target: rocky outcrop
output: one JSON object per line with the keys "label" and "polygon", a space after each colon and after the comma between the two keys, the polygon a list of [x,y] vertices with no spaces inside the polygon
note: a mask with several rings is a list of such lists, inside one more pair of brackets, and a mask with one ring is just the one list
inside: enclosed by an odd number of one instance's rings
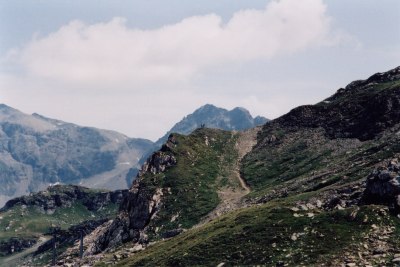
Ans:
{"label": "rocky outcrop", "polygon": [[130,241],[141,243],[147,243],[146,227],[157,213],[161,204],[163,195],[167,193],[162,188],[152,185],[148,175],[152,175],[164,172],[168,168],[174,166],[177,162],[175,156],[170,152],[170,148],[176,145],[175,137],[171,134],[167,142],[160,151],[154,153],[143,166],[132,186],[120,206],[120,212],[116,219],[102,232],[88,249],[86,253],[93,254],[112,248]]}
{"label": "rocky outcrop", "polygon": [[366,188],[364,192],[362,201],[366,204],[381,204],[388,205],[390,210],[396,213],[400,213],[400,164],[398,158],[396,158],[384,163],[378,167],[368,176],[367,181]]}
{"label": "rocky outcrop", "polygon": [[79,200],[89,211],[96,211],[105,206],[111,203],[120,204],[124,198],[128,194],[128,190],[104,191],[94,190],[79,186],[73,185],[55,185],[49,187],[47,190],[32,194],[28,196],[24,196],[9,200],[6,204],[0,211],[6,211],[17,205],[23,205],[36,208],[44,213],[51,214],[58,208],[66,207],[70,207]]}
{"label": "rocky outcrop", "polygon": [[384,130],[400,122],[400,66],[390,71],[383,73],[378,73],[365,80],[352,82],[347,86],[338,90],[336,94],[316,105],[311,105],[301,106],[294,109],[287,114],[273,121],[273,124],[277,124],[287,128],[291,128],[295,130],[303,127],[312,128],[322,127],[326,132],[327,136],[331,138],[357,138],[360,140],[369,140],[374,138]]}

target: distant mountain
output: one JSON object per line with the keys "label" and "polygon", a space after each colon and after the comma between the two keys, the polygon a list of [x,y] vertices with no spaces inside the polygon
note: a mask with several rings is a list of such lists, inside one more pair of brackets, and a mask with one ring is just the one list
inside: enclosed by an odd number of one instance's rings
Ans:
{"label": "distant mountain", "polygon": [[150,141],[145,139],[133,139],[116,132],[87,127],[82,127],[74,124],[47,118],[37,114],[28,115],[6,105],[0,103],[0,207],[9,199],[46,188],[51,183],[69,183],[80,184],[96,188],[119,189],[127,188],[126,176],[130,168],[137,168],[140,157],[154,144]]}
{"label": "distant mountain", "polygon": [[162,137],[155,144],[159,146],[168,140],[168,136],[172,133],[177,133],[187,135],[191,133],[196,129],[202,127],[226,130],[246,130],[266,123],[269,120],[260,116],[253,118],[249,112],[249,111],[241,107],[237,107],[229,111],[210,104],[206,104],[185,117],[181,121],[177,123]]}

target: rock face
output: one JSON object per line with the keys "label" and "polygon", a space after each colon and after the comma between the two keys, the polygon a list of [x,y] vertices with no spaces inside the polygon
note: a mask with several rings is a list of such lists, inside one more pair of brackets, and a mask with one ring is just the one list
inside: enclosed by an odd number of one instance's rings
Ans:
{"label": "rock face", "polygon": [[57,120],[47,118],[37,114],[29,115],[2,104],[0,104],[0,207],[7,200],[17,196],[23,195],[41,190],[54,183],[68,183],[81,184],[87,186],[114,190],[128,188],[126,181],[126,176],[130,168],[139,168],[138,160],[152,145],[151,141],[143,139],[133,139],[116,132],[87,127],[83,127]]}
{"label": "rock face", "polygon": [[175,146],[175,140],[172,134],[166,143],[160,151],[154,153],[143,166],[132,186],[120,206],[120,212],[118,216],[112,223],[97,239],[87,251],[94,254],[102,251],[108,248],[112,248],[127,242],[132,241],[140,243],[146,243],[147,241],[145,230],[150,221],[157,213],[163,197],[164,193],[162,188],[156,188],[148,184],[146,175],[150,174],[153,175],[161,173],[170,167],[176,165],[176,158],[170,152],[169,146]]}
{"label": "rock face", "polygon": [[77,201],[81,201],[86,208],[91,211],[95,211],[109,204],[109,203],[120,204],[127,195],[129,190],[103,191],[95,191],[84,187],[73,185],[56,185],[54,186],[50,186],[47,190],[32,194],[28,196],[24,196],[9,200],[1,210],[2,211],[6,211],[17,205],[23,205],[33,207],[39,209],[44,213],[51,214],[58,208],[66,207],[70,207]]}
{"label": "rock face", "polygon": [[363,202],[366,204],[381,204],[388,205],[391,210],[396,213],[400,213],[400,164],[397,157],[385,163],[378,167],[369,175],[363,197]]}

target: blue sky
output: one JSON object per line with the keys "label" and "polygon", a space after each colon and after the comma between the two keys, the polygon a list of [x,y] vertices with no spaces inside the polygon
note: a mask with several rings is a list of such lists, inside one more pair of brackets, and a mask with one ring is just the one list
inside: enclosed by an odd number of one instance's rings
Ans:
{"label": "blue sky", "polygon": [[209,1],[121,1],[108,1],[0,0],[0,101],[28,113],[36,112],[48,116],[84,125],[116,130],[133,137],[156,139],[184,116],[206,102],[227,108],[242,106],[250,110],[252,114],[275,118],[302,104],[312,104],[324,99],[353,80],[366,78],[376,72],[385,71],[400,65],[400,0],[286,0],[262,1],[255,0],[237,1],[233,0]]}

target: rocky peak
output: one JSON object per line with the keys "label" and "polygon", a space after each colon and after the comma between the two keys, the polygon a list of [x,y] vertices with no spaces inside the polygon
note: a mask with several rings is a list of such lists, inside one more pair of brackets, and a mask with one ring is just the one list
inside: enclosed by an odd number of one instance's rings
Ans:
{"label": "rocky peak", "polygon": [[171,133],[177,133],[186,135],[203,126],[211,128],[226,130],[246,130],[266,123],[269,120],[260,116],[253,118],[247,109],[241,107],[237,107],[229,111],[229,110],[217,107],[211,104],[205,104],[205,105],[195,110],[193,113],[186,116],[179,122],[174,125],[163,137],[159,139],[156,143],[159,146],[165,142]]}

